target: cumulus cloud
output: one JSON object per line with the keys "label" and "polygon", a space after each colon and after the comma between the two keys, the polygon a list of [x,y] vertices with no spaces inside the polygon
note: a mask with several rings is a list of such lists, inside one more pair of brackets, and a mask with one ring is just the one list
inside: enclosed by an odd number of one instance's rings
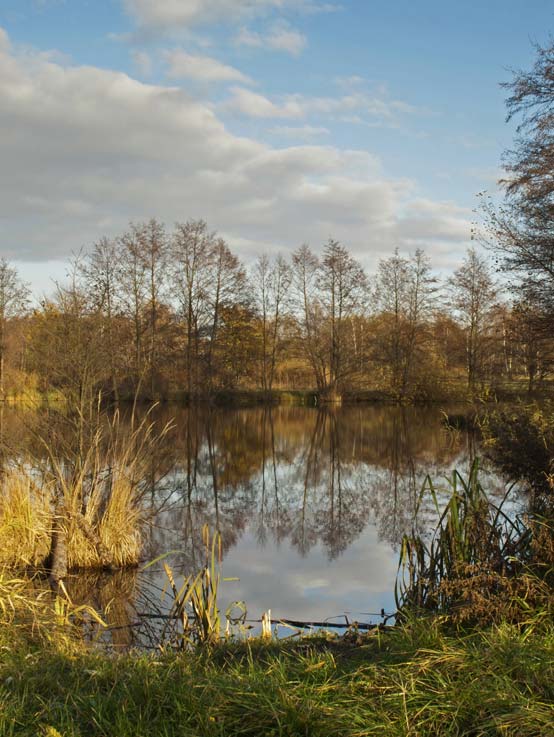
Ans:
{"label": "cumulus cloud", "polygon": [[134,51],[132,54],[133,61],[138,72],[142,75],[146,77],[151,76],[153,67],[152,60],[150,56],[147,52],[141,51]]}
{"label": "cumulus cloud", "polygon": [[397,230],[403,242],[407,244],[413,244],[417,246],[422,243],[430,244],[451,241],[462,240],[468,236],[468,221],[471,217],[472,213],[469,208],[462,208],[451,202],[438,202],[422,198],[418,198],[411,201],[405,209]]}
{"label": "cumulus cloud", "polygon": [[8,51],[10,47],[10,43],[8,35],[4,29],[0,26],[0,52],[4,52],[4,53]]}
{"label": "cumulus cloud", "polygon": [[306,12],[330,11],[337,8],[332,4],[310,0],[149,0],[123,0],[124,6],[140,27],[158,30],[165,30],[177,27],[188,27],[217,21],[240,22],[246,18],[264,15],[274,11],[298,10]]}
{"label": "cumulus cloud", "polygon": [[346,122],[361,124],[380,125],[399,127],[402,116],[418,113],[415,107],[403,101],[391,99],[384,92],[376,93],[359,92],[335,97],[311,97],[298,94],[285,95],[273,100],[260,94],[235,86],[230,89],[230,95],[223,105],[225,109],[253,118],[266,118],[303,119],[312,116],[325,116]]}
{"label": "cumulus cloud", "polygon": [[168,66],[167,77],[174,79],[182,79],[186,78],[205,82],[232,81],[244,84],[252,84],[253,82],[249,77],[233,67],[225,64],[211,57],[202,55],[194,55],[181,50],[172,50],[164,54]]}
{"label": "cumulus cloud", "polygon": [[286,52],[294,56],[299,55],[303,50],[307,44],[307,40],[304,34],[295,29],[285,21],[281,21],[274,24],[265,32],[255,32],[243,27],[236,37],[235,42],[240,45]]}
{"label": "cumulus cloud", "polygon": [[292,97],[287,98],[283,103],[276,103],[264,96],[247,89],[239,87],[234,87],[230,89],[231,95],[224,105],[226,109],[249,117],[258,118],[300,118],[305,116],[305,111],[303,107],[297,100]]}
{"label": "cumulus cloud", "polygon": [[174,87],[142,83],[122,73],[91,67],[67,65],[41,54],[19,53],[10,47],[5,34],[0,34],[0,161],[0,214],[3,256],[31,261],[60,260],[103,235],[117,235],[131,221],[155,216],[168,223],[193,217],[204,217],[246,258],[263,248],[287,250],[306,240],[317,246],[332,236],[341,240],[369,265],[396,245],[430,245],[443,259],[465,247],[470,231],[469,215],[451,205],[418,199],[416,183],[387,177],[376,157],[366,152],[319,145],[272,147],[255,140],[231,134],[213,110]]}

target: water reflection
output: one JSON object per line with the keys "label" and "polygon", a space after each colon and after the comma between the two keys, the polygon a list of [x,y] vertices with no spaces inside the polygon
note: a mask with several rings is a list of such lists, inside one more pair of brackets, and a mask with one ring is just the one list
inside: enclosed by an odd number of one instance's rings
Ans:
{"label": "water reflection", "polygon": [[222,533],[225,551],[236,545],[247,526],[261,548],[270,542],[295,548],[304,557],[317,545],[321,544],[330,560],[337,558],[359,537],[370,522],[378,526],[380,540],[396,545],[410,527],[419,490],[426,474],[441,475],[455,466],[468,466],[471,446],[467,434],[449,432],[443,427],[440,411],[433,409],[386,407],[345,407],[319,410],[294,407],[276,407],[227,411],[179,409],[174,415],[176,424],[171,472],[157,492],[168,497],[158,516],[158,533],[154,535],[156,549],[172,547],[170,540],[182,542],[191,566],[196,564],[202,524],[207,522]]}
{"label": "water reflection", "polygon": [[[392,608],[398,546],[403,534],[411,529],[421,486],[427,473],[436,479],[454,469],[467,470],[476,451],[475,440],[466,433],[445,430],[440,408],[425,408],[359,405],[316,409],[290,406],[230,409],[159,406],[155,414],[160,425],[171,420],[174,426],[166,447],[145,482],[154,516],[147,538],[144,553],[145,561],[172,550],[171,563],[178,570],[189,573],[203,564],[202,526],[207,523],[222,534],[224,574],[241,578],[223,599],[244,599],[255,616],[267,608],[292,619],[320,619],[347,611],[358,613]],[[112,610],[120,644],[128,644],[131,622],[150,608],[146,587],[161,584],[160,565],[132,580],[102,579],[102,584],[81,583],[84,598],[104,608],[111,584],[118,593]],[[2,424],[12,447],[33,446],[37,454],[36,425],[45,422],[38,414],[6,409]],[[424,505],[417,524],[426,525],[430,512]],[[500,483],[489,473],[488,489]],[[45,420],[52,425],[57,419],[51,414]]]}

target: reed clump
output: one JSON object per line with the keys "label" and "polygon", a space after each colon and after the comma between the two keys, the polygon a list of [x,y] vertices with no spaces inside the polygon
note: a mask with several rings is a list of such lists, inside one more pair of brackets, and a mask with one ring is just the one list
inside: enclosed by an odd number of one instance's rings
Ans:
{"label": "reed clump", "polygon": [[[428,537],[413,532],[402,540],[396,591],[399,621],[422,612],[444,615],[453,623],[485,626],[491,623],[509,622],[524,623],[534,611],[554,612],[554,582],[552,574],[554,567],[554,530],[550,521],[530,514],[521,515],[508,511],[507,504],[512,488],[497,502],[488,497],[479,480],[479,463],[475,460],[467,478],[454,470],[446,489],[438,489],[429,477],[424,484],[419,498],[431,497],[439,520],[434,533]],[[446,493],[447,501],[442,510],[440,501]]]}
{"label": "reed clump", "polygon": [[52,504],[51,506],[52,490],[48,484],[44,485],[23,468],[7,466],[0,475],[0,567],[16,569],[27,568],[39,568],[44,566],[50,551],[53,523]]}
{"label": "reed clump", "polygon": [[134,464],[126,465],[120,460],[115,461],[115,465],[106,466],[107,459],[101,458],[93,465],[85,464],[79,477],[67,485],[61,475],[59,484],[64,486],[60,527],[67,540],[67,570],[83,569],[120,568],[139,564],[142,546],[142,527],[145,520],[145,511],[142,506],[140,488],[133,480]]}
{"label": "reed clump", "polygon": [[148,512],[144,503],[145,481],[151,469],[152,456],[169,429],[157,430],[149,412],[140,422],[123,425],[118,411],[111,416],[101,413],[94,417],[93,427],[79,428],[77,448],[62,444],[55,438],[41,439],[46,458],[27,458],[17,466],[5,468],[0,478],[0,563],[15,569],[39,568],[48,569],[55,579],[62,579],[70,569],[116,569],[136,565],[140,562],[143,529]]}

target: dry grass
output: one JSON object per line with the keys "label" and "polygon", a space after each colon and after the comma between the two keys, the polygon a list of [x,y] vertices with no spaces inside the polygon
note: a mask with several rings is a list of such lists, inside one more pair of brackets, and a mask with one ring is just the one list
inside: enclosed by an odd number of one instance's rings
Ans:
{"label": "dry grass", "polygon": [[49,461],[30,458],[18,467],[7,467],[0,477],[0,564],[16,569],[46,567],[54,545],[54,538],[62,538],[67,570],[108,568],[115,569],[139,564],[142,546],[142,532],[146,516],[146,509],[143,503],[144,481],[148,476],[152,457],[168,429],[157,432],[149,414],[135,427],[122,426],[118,412],[109,419],[104,415],[97,418],[85,448],[81,447],[77,452],[53,442],[42,441]]}
{"label": "dry grass", "polygon": [[[63,510],[59,517],[60,525],[67,537],[68,569],[109,567],[118,568],[137,564],[140,558],[142,540],[141,531],[144,515],[137,488],[126,474],[128,469],[113,468],[108,481],[99,471],[85,481],[80,479],[76,484],[63,484]],[[0,495],[0,565],[17,570],[32,568],[41,569],[46,566],[51,548],[53,531],[55,484],[52,480],[37,484],[30,473],[20,469],[8,469],[3,476]]]}
{"label": "dry grass", "polygon": [[116,468],[111,470],[109,479],[104,479],[102,473],[95,472],[93,478],[86,484],[81,484],[67,488],[64,498],[65,513],[63,523],[67,533],[67,556],[69,569],[120,568],[138,564],[140,558],[142,543],[142,527],[145,520],[145,515],[141,502],[139,489],[126,475],[126,469]]}
{"label": "dry grass", "polygon": [[39,483],[26,471],[20,468],[6,467],[0,477],[0,566],[17,569],[34,567],[39,568],[44,566],[50,550],[52,531],[52,507],[51,503],[52,493],[51,487]]}

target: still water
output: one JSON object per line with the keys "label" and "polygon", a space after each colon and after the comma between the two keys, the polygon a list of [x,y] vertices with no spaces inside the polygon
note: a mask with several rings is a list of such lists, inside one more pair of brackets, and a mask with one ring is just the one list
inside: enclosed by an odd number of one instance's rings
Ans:
{"label": "still water", "polygon": [[[293,406],[261,407],[243,409],[193,408],[166,406],[157,409],[159,422],[171,421],[174,427],[152,472],[148,502],[155,514],[145,534],[144,561],[151,561],[165,552],[176,575],[197,572],[205,559],[201,533],[204,523],[222,533],[222,576],[239,579],[221,584],[221,610],[233,601],[245,601],[251,620],[270,608],[274,617],[306,621],[339,620],[379,621],[379,611],[394,612],[394,591],[400,540],[412,527],[422,485],[428,474],[438,483],[455,468],[464,474],[481,448],[471,433],[446,429],[441,408],[354,405],[319,409]],[[130,645],[137,638],[135,624],[148,629],[160,609],[165,578],[161,561],[146,570],[100,576],[76,575],[68,582],[74,597],[108,610],[105,614],[113,629],[113,644]],[[423,530],[433,524],[431,499],[423,502],[415,523]],[[502,482],[486,464],[481,477],[490,493],[502,489]]]}

